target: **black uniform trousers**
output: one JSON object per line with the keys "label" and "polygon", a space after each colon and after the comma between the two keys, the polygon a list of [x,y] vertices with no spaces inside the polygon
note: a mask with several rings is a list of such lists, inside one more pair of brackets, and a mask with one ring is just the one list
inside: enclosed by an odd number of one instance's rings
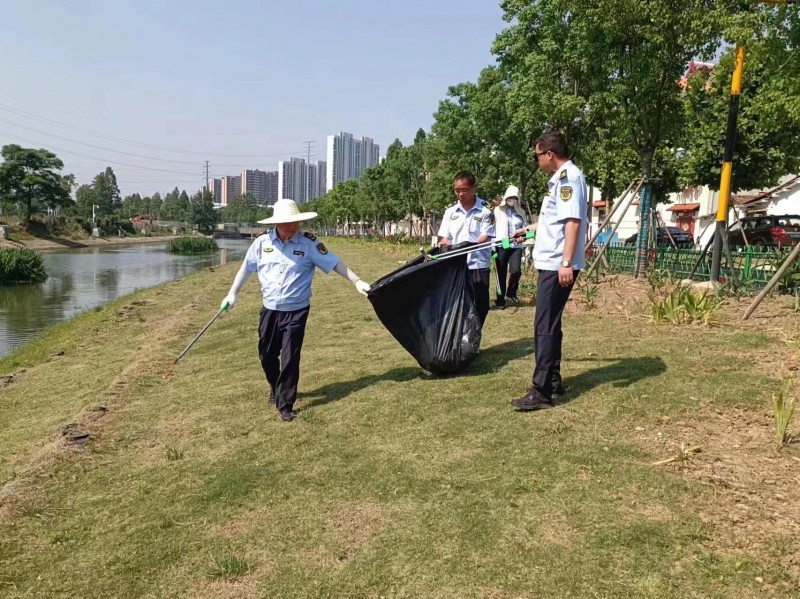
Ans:
{"label": "black uniform trousers", "polygon": [[539,270],[536,300],[535,329],[535,365],[532,394],[536,397],[551,400],[554,388],[558,388],[562,382],[560,369],[562,348],[562,315],[576,278],[580,271],[574,271],[573,284],[568,287],[562,287],[559,283],[557,271]]}
{"label": "black uniform trousers", "polygon": [[260,314],[258,351],[263,371],[271,388],[274,392],[277,410],[282,411],[291,411],[296,400],[301,352],[310,307],[292,311],[276,311],[262,307]]}
{"label": "black uniform trousers", "polygon": [[[496,304],[499,306],[505,305],[505,297],[516,298],[521,276],[521,268],[522,248],[500,248],[497,252],[496,267],[497,295]],[[508,286],[505,285],[508,277]]]}
{"label": "black uniform trousers", "polygon": [[473,285],[475,296],[476,309],[482,326],[485,321],[489,310],[490,301],[489,297],[490,277],[490,269],[475,269],[469,270],[470,275]]}

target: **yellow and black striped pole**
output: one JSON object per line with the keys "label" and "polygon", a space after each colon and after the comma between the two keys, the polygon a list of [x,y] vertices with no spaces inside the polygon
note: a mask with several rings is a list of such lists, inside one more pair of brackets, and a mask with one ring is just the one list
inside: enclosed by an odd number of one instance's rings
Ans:
{"label": "yellow and black striped pole", "polygon": [[[732,80],[726,136],[720,184],[712,258],[711,280],[719,281],[723,246],[727,235],[727,222],[733,157],[735,148],[737,124],[744,66],[745,52],[744,46],[737,46],[736,51],[735,65]],[[757,4],[788,5],[795,4],[795,0],[755,0]]]}
{"label": "yellow and black striped pole", "polygon": [[716,218],[712,259],[711,280],[719,281],[723,245],[727,231],[727,224],[733,159],[736,139],[737,125],[744,67],[745,48],[740,46],[736,48],[735,65],[733,73],[724,151],[719,192],[718,208]]}

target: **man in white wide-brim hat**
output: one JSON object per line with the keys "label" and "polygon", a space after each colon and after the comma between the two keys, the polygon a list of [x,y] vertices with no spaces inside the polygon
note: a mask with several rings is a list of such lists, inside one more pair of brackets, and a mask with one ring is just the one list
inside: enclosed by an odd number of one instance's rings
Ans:
{"label": "man in white wide-brim hat", "polygon": [[328,273],[332,270],[353,283],[358,291],[366,296],[371,287],[353,273],[340,258],[329,252],[322,242],[309,232],[300,233],[301,222],[315,218],[317,214],[313,212],[300,212],[296,203],[289,199],[279,199],[273,207],[273,216],[257,222],[276,226],[267,233],[260,236],[252,243],[229,291],[220,308],[227,311],[233,307],[238,293],[252,272],[257,272],[262,292],[262,308],[260,313],[258,346],[260,361],[270,387],[269,403],[275,403],[284,421],[292,421],[296,416],[293,407],[296,400],[301,350],[310,307],[311,286],[316,267]]}

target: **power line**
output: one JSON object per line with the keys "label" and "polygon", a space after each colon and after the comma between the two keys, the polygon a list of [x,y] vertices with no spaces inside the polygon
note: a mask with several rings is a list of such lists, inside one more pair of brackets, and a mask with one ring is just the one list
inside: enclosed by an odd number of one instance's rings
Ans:
{"label": "power line", "polygon": [[290,152],[282,152],[271,154],[250,155],[224,154],[180,149],[150,144],[108,135],[87,129],[73,126],[63,122],[33,114],[4,104],[0,104],[0,110],[43,122],[54,124],[108,140],[120,142],[146,148],[185,154],[196,155],[212,156],[228,158],[264,158],[282,156]]}
{"label": "power line", "polygon": [[23,125],[0,118],[0,122],[22,129],[30,131],[72,143],[106,151],[114,152],[144,159],[157,161],[191,165],[196,163],[196,161],[184,161],[143,155],[91,144],[68,138],[52,133]]}
{"label": "power line", "polygon": [[[121,162],[105,158],[100,158],[79,153],[50,145],[49,149],[57,151],[61,153],[71,154],[77,156],[110,164],[116,164],[149,171],[170,173],[192,175],[196,176],[197,172],[178,171],[148,167]],[[41,145],[41,142],[35,141],[6,131],[0,130],[0,134],[4,134],[17,139],[23,140],[29,143]]]}

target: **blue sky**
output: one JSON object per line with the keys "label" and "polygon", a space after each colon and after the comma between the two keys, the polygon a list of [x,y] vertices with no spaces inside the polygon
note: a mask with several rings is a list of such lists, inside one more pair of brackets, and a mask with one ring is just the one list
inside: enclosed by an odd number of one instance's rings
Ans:
{"label": "blue sky", "polygon": [[[315,158],[324,160],[326,135],[342,130],[376,139],[382,151],[397,137],[408,144],[419,127],[429,128],[433,114],[450,84],[476,79],[480,69],[494,61],[489,46],[504,25],[498,2],[487,0],[327,0],[269,1],[105,0],[29,0],[5,3],[0,29],[0,142],[52,148],[83,183],[110,163],[117,173],[123,193],[167,191],[176,184],[193,192],[201,185],[203,160],[209,158],[213,175],[235,174],[244,167],[274,170],[280,158],[305,154],[303,141],[315,140]],[[179,149],[183,152],[164,151],[91,135],[75,128],[151,145]],[[214,156],[210,154],[260,156],[256,158]],[[50,120],[35,120],[22,112]],[[146,157],[114,153],[111,149]]]}

